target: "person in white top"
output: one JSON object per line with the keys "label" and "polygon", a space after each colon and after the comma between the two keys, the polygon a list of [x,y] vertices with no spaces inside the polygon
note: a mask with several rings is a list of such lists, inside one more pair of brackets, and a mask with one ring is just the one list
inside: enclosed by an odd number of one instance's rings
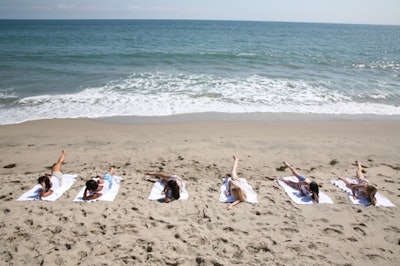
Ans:
{"label": "person in white top", "polygon": [[66,153],[63,149],[62,152],[57,162],[53,165],[52,169],[51,174],[46,174],[40,177],[39,176],[38,183],[42,186],[42,190],[40,192],[40,198],[47,197],[54,193],[58,188],[62,186],[63,182],[63,175],[61,171],[61,167],[64,162],[66,155]]}
{"label": "person in white top", "polygon": [[239,159],[235,156],[233,156],[234,162],[231,172],[230,176],[231,178],[228,183],[228,189],[226,193],[227,196],[232,195],[235,197],[235,201],[232,203],[230,203],[227,207],[228,210],[232,209],[232,207],[242,202],[247,200],[247,196],[239,180],[238,181],[237,170]]}

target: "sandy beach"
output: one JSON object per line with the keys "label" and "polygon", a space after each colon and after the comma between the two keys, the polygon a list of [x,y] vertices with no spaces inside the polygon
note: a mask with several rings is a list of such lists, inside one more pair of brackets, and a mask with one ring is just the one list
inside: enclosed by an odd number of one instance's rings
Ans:
{"label": "sandy beach", "polygon": [[[149,123],[114,123],[85,119],[63,119],[28,122],[20,124],[0,126],[0,173],[2,184],[0,191],[0,235],[1,240],[0,257],[3,265],[234,265],[400,265],[400,122],[387,120],[275,121],[233,121]],[[67,153],[63,172],[80,174],[72,187],[54,202],[36,201],[16,201],[22,194],[36,185],[38,176],[50,172],[50,167],[57,159],[63,148]],[[367,177],[396,207],[359,206],[351,203],[345,192],[329,183],[333,179],[355,176],[354,160],[360,160],[365,167]],[[281,168],[283,161],[288,161],[301,172],[319,183],[320,189],[332,199],[334,204],[297,205],[293,203],[274,179],[281,176],[291,176],[290,170]],[[241,203],[228,212],[226,204],[218,201],[222,177],[231,170],[233,154],[239,157],[239,176],[245,177],[258,195],[258,204]],[[109,165],[116,165],[116,174],[123,177],[118,195],[113,202],[76,203],[72,201],[89,178],[107,171]],[[156,178],[143,175],[148,171],[159,171],[179,175],[187,184],[189,199],[175,201],[168,204],[147,199]]]}

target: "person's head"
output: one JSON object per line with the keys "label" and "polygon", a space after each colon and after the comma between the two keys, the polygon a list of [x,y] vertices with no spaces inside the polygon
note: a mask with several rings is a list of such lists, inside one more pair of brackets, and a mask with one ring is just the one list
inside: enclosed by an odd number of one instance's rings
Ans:
{"label": "person's head", "polygon": [[310,190],[312,193],[312,199],[316,200],[318,203],[319,197],[319,188],[317,183],[313,181],[309,184]]}
{"label": "person's head", "polygon": [[232,195],[234,196],[236,200],[243,201],[245,201],[247,198],[246,194],[244,192],[240,187],[236,186],[232,186],[231,191],[232,191]]}
{"label": "person's head", "polygon": [[375,195],[377,191],[377,188],[373,186],[368,186],[366,189],[366,191],[370,200],[373,205],[376,205],[376,200]]}
{"label": "person's head", "polygon": [[177,200],[178,199],[180,198],[180,189],[176,181],[172,180],[170,180],[167,182],[167,186],[171,191],[173,198]]}
{"label": "person's head", "polygon": [[44,182],[45,184],[46,191],[47,190],[51,188],[51,185],[49,175],[45,174],[47,175],[42,176],[38,178],[38,183],[41,184]]}
{"label": "person's head", "polygon": [[86,182],[86,186],[89,191],[96,191],[98,187],[98,183],[95,180],[91,179],[93,180],[89,180]]}

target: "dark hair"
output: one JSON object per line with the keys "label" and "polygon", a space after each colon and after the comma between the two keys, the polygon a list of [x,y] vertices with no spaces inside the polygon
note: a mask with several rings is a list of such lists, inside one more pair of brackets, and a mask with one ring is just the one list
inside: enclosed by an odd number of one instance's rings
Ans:
{"label": "dark hair", "polygon": [[98,187],[98,183],[94,180],[89,180],[86,182],[86,186],[89,191],[95,191]]}
{"label": "dark hair", "polygon": [[319,188],[317,183],[315,182],[311,182],[309,186],[310,186],[310,191],[314,193],[312,195],[312,199],[314,199],[315,201],[314,194],[315,192],[318,197],[319,195]]}
{"label": "dark hair", "polygon": [[176,200],[180,198],[180,190],[178,185],[176,181],[172,180],[171,180],[167,182],[167,186],[171,189],[172,195]]}
{"label": "dark hair", "polygon": [[45,189],[48,190],[51,188],[50,180],[48,176],[46,175],[40,177],[38,178],[38,182],[40,185],[43,181],[45,184]]}

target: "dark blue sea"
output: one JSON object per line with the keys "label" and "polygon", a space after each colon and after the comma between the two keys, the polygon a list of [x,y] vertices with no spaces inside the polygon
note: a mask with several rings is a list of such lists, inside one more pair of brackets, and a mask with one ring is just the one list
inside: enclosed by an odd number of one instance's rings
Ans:
{"label": "dark blue sea", "polygon": [[242,114],[247,113],[287,113],[363,115],[400,115],[400,26],[260,22],[228,21],[142,20],[0,20],[0,125],[47,118],[107,117],[120,116],[160,116],[176,114],[215,112]]}

